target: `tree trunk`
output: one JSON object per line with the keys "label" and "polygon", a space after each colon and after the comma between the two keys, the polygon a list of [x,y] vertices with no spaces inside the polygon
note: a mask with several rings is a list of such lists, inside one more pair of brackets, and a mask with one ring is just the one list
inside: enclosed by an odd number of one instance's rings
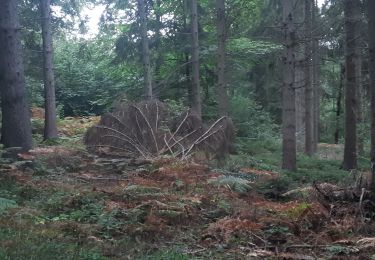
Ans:
{"label": "tree trunk", "polygon": [[358,82],[356,106],[357,112],[357,151],[359,155],[364,154],[364,131],[363,127],[364,125],[363,110],[362,105],[364,100],[363,95],[364,90],[362,82],[362,50],[361,52],[362,46],[361,23],[363,16],[361,9],[359,9],[358,26],[357,24],[358,32],[356,37],[357,41],[356,50],[357,55],[356,64],[356,81]]}
{"label": "tree trunk", "polygon": [[[184,67],[183,65],[186,80],[187,100],[187,105],[191,107],[191,104],[193,104],[192,93],[191,72],[191,61],[190,56],[191,52],[188,48],[184,48],[183,57],[184,55],[183,61]],[[186,0],[182,3],[184,4],[183,19],[184,32],[187,36],[191,30],[188,23],[189,23],[188,18],[186,14],[188,14],[190,9],[189,6],[188,0]],[[186,41],[189,41],[188,37],[186,37]]]}
{"label": "tree trunk", "polygon": [[14,0],[2,0],[0,3],[0,75],[1,97],[2,119],[2,142],[5,147],[20,147],[25,151],[29,150],[32,146],[32,141],[30,115],[25,84],[24,69],[23,65],[21,39],[21,30],[19,22],[17,5],[18,1]]}
{"label": "tree trunk", "polygon": [[312,16],[313,0],[305,0],[305,54],[305,151],[306,155],[311,156],[314,154],[314,101],[313,88],[311,79],[312,71],[312,43],[311,45],[312,37]]}
{"label": "tree trunk", "polygon": [[363,155],[364,153],[364,128],[363,130],[364,122],[362,104],[364,100],[363,99],[363,88],[361,80],[362,79],[362,75],[361,71],[362,69],[361,58],[359,58],[357,65],[358,65],[357,70],[357,76],[359,79],[358,87],[357,92],[357,150],[359,155]]}
{"label": "tree trunk", "polygon": [[282,117],[283,151],[282,158],[283,160],[281,168],[293,171],[296,171],[296,122],[295,99],[294,73],[295,61],[295,56],[296,34],[294,23],[294,14],[293,12],[295,1],[291,0],[282,0],[283,14],[284,47],[283,68],[283,78],[282,101],[282,108],[283,112]]}
{"label": "tree trunk", "polygon": [[318,14],[317,15],[318,6],[317,1],[314,1],[313,8],[312,19],[313,31],[316,33],[312,34],[312,38],[313,36],[312,43],[312,66],[313,70],[312,75],[313,100],[313,122],[314,120],[313,127],[314,131],[313,136],[313,152],[316,153],[318,149],[319,137],[320,115],[320,94],[321,96],[320,87],[320,75],[319,44],[319,40],[316,34],[318,26],[317,22],[317,18]]}
{"label": "tree trunk", "polygon": [[161,47],[161,40],[162,42],[161,32],[163,25],[161,18],[161,14],[162,15],[160,11],[161,9],[161,0],[156,0],[154,4],[155,4],[155,20],[156,24],[155,35],[155,42],[154,47],[156,51],[156,57],[154,75],[153,79],[154,81],[154,85],[153,89],[157,92],[158,91],[154,89],[156,88],[160,89],[163,87],[158,85],[160,85],[162,81],[161,79],[161,75],[160,71],[163,63],[163,53]]}
{"label": "tree trunk", "polygon": [[142,45],[142,55],[144,71],[144,80],[146,96],[147,99],[153,99],[152,78],[150,59],[150,54],[148,37],[147,32],[147,17],[146,4],[144,0],[137,0],[138,4],[138,11],[140,19],[140,29]]}
{"label": "tree trunk", "polygon": [[192,98],[191,109],[201,118],[202,114],[201,107],[201,99],[200,76],[199,53],[198,23],[197,0],[191,0],[191,24],[192,44],[191,48],[192,54],[191,60],[192,66],[192,89],[191,87],[192,94]]}
{"label": "tree trunk", "polygon": [[217,22],[218,44],[218,58],[217,62],[218,70],[218,87],[217,89],[219,114],[222,116],[228,116],[228,110],[229,104],[227,91],[225,74],[226,64],[226,44],[227,38],[226,19],[226,15],[225,0],[217,0]]}
{"label": "tree trunk", "polygon": [[358,48],[358,42],[360,19],[360,0],[344,0],[345,28],[346,33],[345,46],[346,55],[345,60],[346,65],[345,106],[345,138],[344,159],[342,167],[347,170],[357,169],[357,99],[357,90],[359,86],[359,82],[357,76],[357,61],[359,57]]}
{"label": "tree trunk", "polygon": [[368,3],[369,30],[369,64],[370,80],[371,102],[371,158],[372,180],[372,184],[371,186],[373,191],[375,192],[375,18],[373,15],[375,12],[375,1],[369,0]]}
{"label": "tree trunk", "polygon": [[51,17],[51,13],[50,4],[51,0],[40,0],[41,19],[43,44],[43,71],[44,83],[45,105],[45,117],[44,138],[45,140],[51,138],[58,138],[58,132],[56,122],[56,109],[55,86],[54,72],[53,59],[53,42],[52,38]]}
{"label": "tree trunk", "polygon": [[337,144],[339,143],[340,131],[340,121],[342,105],[341,106],[342,96],[342,92],[344,87],[345,71],[345,67],[343,63],[341,66],[340,81],[339,85],[337,98],[336,103],[336,128],[334,136],[334,143]]}
{"label": "tree trunk", "polygon": [[297,150],[303,152],[305,149],[305,87],[304,85],[305,83],[304,64],[303,49],[301,44],[297,44],[295,48],[295,71],[294,75],[295,81],[294,85],[295,91],[295,99],[296,121],[296,134]]}
{"label": "tree trunk", "polygon": [[[364,122],[362,105],[363,101],[363,95],[362,74],[362,64],[361,45],[362,37],[360,31],[358,34],[358,43],[356,47],[359,50],[355,51],[358,53],[358,57],[356,60],[356,79],[358,83],[357,94],[357,101],[356,99],[357,107],[356,105],[357,111],[357,149],[359,155],[364,154],[364,142],[363,135],[365,134],[363,130],[363,124]],[[361,16],[360,20],[361,18],[362,20],[362,14]]]}
{"label": "tree trunk", "polygon": [[[304,27],[296,27],[296,38],[299,38],[295,42],[294,52],[295,58],[295,69],[294,73],[295,81],[294,85],[295,91],[295,99],[296,121],[296,134],[297,150],[303,152],[305,148],[305,73],[305,66],[304,47],[301,40],[304,33],[303,31]],[[303,1],[295,1],[293,22],[296,24],[303,24],[304,16],[304,8]]]}

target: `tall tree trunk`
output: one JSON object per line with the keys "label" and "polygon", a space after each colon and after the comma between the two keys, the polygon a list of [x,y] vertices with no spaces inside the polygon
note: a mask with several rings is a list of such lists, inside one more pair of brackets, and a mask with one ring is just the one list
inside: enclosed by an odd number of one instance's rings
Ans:
{"label": "tall tree trunk", "polygon": [[283,14],[284,47],[283,68],[283,78],[282,101],[282,107],[283,111],[282,118],[283,151],[282,158],[282,168],[293,171],[296,171],[296,122],[295,99],[294,73],[295,61],[296,30],[294,24],[294,7],[295,1],[291,0],[282,0]]}
{"label": "tall tree trunk", "polygon": [[314,153],[314,101],[313,88],[311,79],[312,73],[312,43],[312,16],[313,0],[305,0],[305,51],[305,112],[305,152],[308,156],[312,156]]}
{"label": "tall tree trunk", "polygon": [[371,102],[371,158],[372,180],[372,184],[371,186],[373,191],[375,192],[375,18],[373,15],[375,12],[375,1],[369,0],[368,3],[369,30],[369,64],[370,80]]}
{"label": "tall tree trunk", "polygon": [[190,64],[191,60],[190,61],[190,56],[188,52],[184,52],[184,57],[185,61],[184,64],[186,64],[185,67],[185,74],[187,86],[187,91],[188,97],[187,102],[188,100],[188,105],[191,107],[192,102],[193,103],[192,95],[192,91],[191,74],[191,68],[189,64]]}
{"label": "tall tree trunk", "polygon": [[226,64],[226,48],[227,34],[226,19],[226,15],[225,0],[217,0],[217,22],[218,44],[218,58],[217,62],[218,76],[218,87],[217,89],[219,114],[222,116],[228,116],[228,111],[229,103],[227,91],[225,74]]}
{"label": "tall tree trunk", "polygon": [[199,52],[198,24],[198,17],[197,4],[197,0],[191,0],[191,26],[192,44],[191,48],[192,54],[191,60],[192,66],[192,89],[191,87],[192,94],[192,98],[191,109],[201,118],[202,114],[201,105],[201,98],[200,75]]}
{"label": "tall tree trunk", "polygon": [[18,1],[14,0],[2,0],[0,3],[0,77],[1,97],[2,119],[2,128],[1,130],[2,136],[1,140],[5,147],[20,147],[27,152],[32,146],[32,141],[30,115],[25,84],[24,69],[23,65],[21,41],[21,30],[19,22],[17,5]]}
{"label": "tall tree trunk", "polygon": [[320,94],[321,96],[320,87],[320,67],[319,44],[319,39],[317,35],[318,27],[317,21],[318,13],[318,6],[317,1],[314,1],[313,8],[312,19],[313,31],[312,38],[313,36],[312,47],[312,66],[313,70],[312,75],[313,100],[313,113],[314,121],[313,125],[314,131],[313,136],[313,152],[316,153],[318,149],[319,138],[320,114]]}
{"label": "tall tree trunk", "polygon": [[296,134],[297,150],[303,152],[305,149],[305,88],[304,83],[305,85],[304,63],[303,46],[300,44],[296,44],[295,51],[295,69],[294,76],[295,84],[294,82],[295,94],[295,99],[296,121]]}
{"label": "tall tree trunk", "polygon": [[336,128],[334,136],[334,140],[335,144],[338,144],[339,143],[340,131],[340,123],[342,104],[341,106],[342,96],[342,92],[344,87],[345,71],[345,67],[343,63],[341,66],[340,81],[339,85],[337,98],[336,103]]}
{"label": "tall tree trunk", "polygon": [[345,25],[346,36],[345,43],[346,47],[345,49],[346,53],[345,58],[346,65],[345,106],[345,138],[344,159],[342,167],[346,170],[357,169],[357,99],[357,90],[359,86],[359,82],[357,76],[357,61],[359,57],[358,48],[358,38],[360,30],[359,26],[360,24],[360,0],[345,0],[344,3]]}
{"label": "tall tree trunk", "polygon": [[[304,66],[305,68],[304,46],[300,40],[297,41],[295,41],[296,46],[295,47],[295,70],[294,74],[295,80],[294,86],[295,90],[295,98],[296,120],[296,130],[297,150],[304,151],[305,141],[305,74]],[[294,10],[294,17],[293,19],[295,24],[303,24],[304,18],[304,1],[295,1]],[[296,38],[303,39],[303,27],[296,28]]]}
{"label": "tall tree trunk", "polygon": [[363,155],[364,153],[364,131],[363,126],[364,122],[362,104],[364,100],[363,99],[363,93],[362,78],[362,74],[361,69],[362,71],[362,66],[361,61],[362,63],[361,56],[357,61],[357,76],[358,80],[357,99],[357,148],[358,154]]}
{"label": "tall tree trunk", "polygon": [[147,32],[147,17],[146,4],[144,0],[137,0],[138,4],[138,11],[140,19],[140,29],[142,45],[142,55],[144,71],[144,80],[146,96],[147,99],[152,99],[153,97],[152,80],[152,76],[150,58],[149,42]]}
{"label": "tall tree trunk", "polygon": [[[187,105],[191,107],[191,105],[193,102],[192,93],[191,72],[191,61],[190,56],[191,52],[188,48],[184,48],[183,57],[183,61],[185,72],[184,70],[186,80],[187,100]],[[183,25],[185,35],[189,35],[188,34],[191,30],[189,23],[188,18],[186,14],[189,14],[190,7],[189,6],[189,0],[185,0],[184,2],[183,0]],[[189,40],[187,36],[186,38],[186,42],[190,41]]]}
{"label": "tall tree trunk", "polygon": [[56,122],[57,119],[56,114],[55,82],[54,74],[53,57],[53,42],[52,38],[51,17],[51,10],[50,6],[51,0],[40,0],[41,19],[43,44],[43,71],[44,83],[45,105],[45,117],[44,138],[45,140],[51,138],[58,138],[58,132]]}
{"label": "tall tree trunk", "polygon": [[163,25],[162,21],[161,20],[161,11],[160,13],[161,7],[161,0],[156,0],[154,4],[155,4],[155,16],[156,20],[155,39],[155,49],[157,53],[156,58],[155,64],[154,79],[154,92],[156,87],[161,88],[159,85],[161,81],[161,77],[160,72],[163,62],[163,55],[161,47],[161,41],[162,37],[161,36],[161,32]]}
{"label": "tall tree trunk", "polygon": [[363,16],[363,14],[360,7],[359,11],[360,13],[358,19],[358,26],[357,24],[358,32],[356,38],[357,39],[356,52],[358,56],[356,60],[356,81],[358,82],[356,106],[357,110],[357,148],[358,154],[364,154],[364,132],[363,125],[364,121],[363,114],[364,116],[362,105],[364,100],[363,99],[363,94],[364,90],[362,82],[362,50],[361,52],[362,46],[361,23]]}

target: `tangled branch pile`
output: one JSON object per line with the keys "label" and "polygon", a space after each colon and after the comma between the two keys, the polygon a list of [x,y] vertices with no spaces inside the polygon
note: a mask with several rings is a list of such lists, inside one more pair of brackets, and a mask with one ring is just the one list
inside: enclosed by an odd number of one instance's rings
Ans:
{"label": "tangled branch pile", "polygon": [[200,118],[189,110],[184,112],[176,119],[172,117],[170,112],[165,104],[159,101],[153,100],[151,101],[144,101],[137,103],[128,103],[119,105],[113,112],[102,116],[100,122],[87,131],[84,141],[87,148],[90,152],[101,155],[112,155],[124,157],[135,158],[142,157],[146,159],[151,159],[164,154],[170,154],[184,159],[188,157],[195,151],[199,150],[221,159],[233,150],[234,128],[233,124],[230,118],[223,116],[210,125],[206,125],[199,119]]}

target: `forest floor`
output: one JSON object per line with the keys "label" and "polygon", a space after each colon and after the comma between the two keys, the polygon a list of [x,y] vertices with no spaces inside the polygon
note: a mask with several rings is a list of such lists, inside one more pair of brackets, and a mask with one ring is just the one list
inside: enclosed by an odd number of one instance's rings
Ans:
{"label": "forest floor", "polygon": [[339,170],[342,147],[324,144],[320,145],[320,153],[315,159],[299,158],[300,170],[296,173],[281,172],[278,167],[279,157],[273,150],[259,154],[250,153],[232,156],[224,168],[218,169],[201,164],[164,157],[152,162],[96,157],[87,153],[81,142],[82,134],[97,118],[68,118],[60,123],[61,140],[54,144],[42,143],[29,154],[19,154],[17,160],[1,159],[0,168],[0,259],[203,259],[375,259],[375,231],[374,212],[366,211],[360,198],[346,198],[340,195],[352,180],[348,173]]}

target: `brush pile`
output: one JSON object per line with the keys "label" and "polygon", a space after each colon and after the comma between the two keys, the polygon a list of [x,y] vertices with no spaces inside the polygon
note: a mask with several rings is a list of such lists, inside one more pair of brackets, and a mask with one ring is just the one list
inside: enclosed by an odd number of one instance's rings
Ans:
{"label": "brush pile", "polygon": [[204,124],[198,116],[191,111],[187,110],[177,117],[173,117],[166,104],[156,100],[138,102],[121,104],[115,108],[113,112],[103,115],[99,123],[88,130],[84,139],[85,144],[89,152],[104,156],[116,156],[130,158],[139,158],[150,159],[167,154],[184,159],[190,156],[196,151],[202,151],[211,156],[221,159],[233,150],[234,128],[231,118],[225,117],[221,117],[210,125]]}

